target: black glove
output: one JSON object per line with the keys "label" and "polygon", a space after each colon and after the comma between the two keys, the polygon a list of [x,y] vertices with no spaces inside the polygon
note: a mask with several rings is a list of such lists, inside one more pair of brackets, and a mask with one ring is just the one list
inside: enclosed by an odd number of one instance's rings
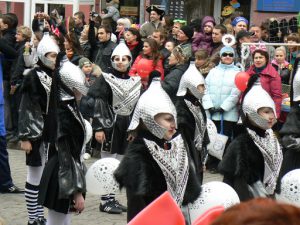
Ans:
{"label": "black glove", "polygon": [[282,144],[284,147],[284,148],[288,149],[292,149],[298,151],[300,151],[300,137],[296,137],[292,135],[287,135],[282,138]]}
{"label": "black glove", "polygon": [[209,108],[208,111],[209,111],[211,116],[216,112],[216,110],[213,106],[212,108]]}
{"label": "black glove", "polygon": [[225,111],[221,108],[217,109],[215,109],[215,112],[223,113]]}

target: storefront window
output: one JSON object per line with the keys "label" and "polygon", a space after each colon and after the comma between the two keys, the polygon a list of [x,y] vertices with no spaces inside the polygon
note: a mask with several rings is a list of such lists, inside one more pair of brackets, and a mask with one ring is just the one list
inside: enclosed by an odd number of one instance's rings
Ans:
{"label": "storefront window", "polygon": [[133,23],[138,23],[139,19],[139,9],[140,1],[138,0],[121,0],[120,3],[119,8],[121,17],[127,17],[131,19]]}

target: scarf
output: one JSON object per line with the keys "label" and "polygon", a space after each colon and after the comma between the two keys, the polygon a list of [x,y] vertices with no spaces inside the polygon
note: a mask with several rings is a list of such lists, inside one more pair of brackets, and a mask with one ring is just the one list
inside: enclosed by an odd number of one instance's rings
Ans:
{"label": "scarf", "polygon": [[134,50],[134,48],[140,43],[136,41],[137,42],[132,43],[128,43],[127,41],[127,45],[130,50],[130,51]]}
{"label": "scarf", "polygon": [[171,147],[169,150],[164,150],[166,149],[160,147],[156,142],[148,140],[144,138],[144,141],[150,153],[159,166],[163,173],[167,184],[167,188],[170,193],[178,205],[181,206],[184,196],[189,175],[189,168],[187,152],[181,135],[179,135],[170,141]]}
{"label": "scarf", "polygon": [[247,131],[251,138],[262,153],[264,160],[264,165],[265,165],[263,182],[265,186],[265,188],[268,194],[272,195],[273,194],[276,187],[276,184],[277,180],[280,170],[282,162],[283,157],[281,147],[276,137],[271,129],[266,130],[266,133],[264,137],[259,136],[256,132],[248,128],[247,127]]}

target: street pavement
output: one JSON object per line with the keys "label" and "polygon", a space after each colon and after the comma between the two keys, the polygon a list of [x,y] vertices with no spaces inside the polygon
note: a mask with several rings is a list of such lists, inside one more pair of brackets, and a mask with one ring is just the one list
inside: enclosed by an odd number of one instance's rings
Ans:
{"label": "street pavement", "polygon": [[[99,206],[100,200],[99,196],[92,195],[87,193],[85,205],[85,210],[81,214],[72,216],[72,225],[94,225],[98,224],[101,225],[126,225],[126,212],[118,215],[103,213],[99,211]],[[0,194],[0,216],[6,221],[6,225],[27,225],[27,213],[26,208],[25,199],[23,194]],[[9,154],[9,158],[11,169],[13,179],[15,184],[19,187],[24,188],[26,177],[25,154],[23,151],[14,149],[8,149]],[[221,180],[221,176],[219,174],[215,174],[205,173],[204,178],[204,183],[210,181]],[[116,195],[116,197],[120,203],[126,205],[126,199],[125,190]],[[88,167],[99,158],[92,158],[86,161],[87,168]],[[45,214],[47,214],[47,209],[45,209]]]}

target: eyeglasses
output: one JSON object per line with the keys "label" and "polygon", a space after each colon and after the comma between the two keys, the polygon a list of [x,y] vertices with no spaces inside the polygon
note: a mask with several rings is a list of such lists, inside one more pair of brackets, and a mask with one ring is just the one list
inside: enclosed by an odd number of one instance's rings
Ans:
{"label": "eyeglasses", "polygon": [[224,57],[229,56],[229,57],[233,57],[235,55],[232,53],[225,53],[227,52],[224,53],[220,56]]}

